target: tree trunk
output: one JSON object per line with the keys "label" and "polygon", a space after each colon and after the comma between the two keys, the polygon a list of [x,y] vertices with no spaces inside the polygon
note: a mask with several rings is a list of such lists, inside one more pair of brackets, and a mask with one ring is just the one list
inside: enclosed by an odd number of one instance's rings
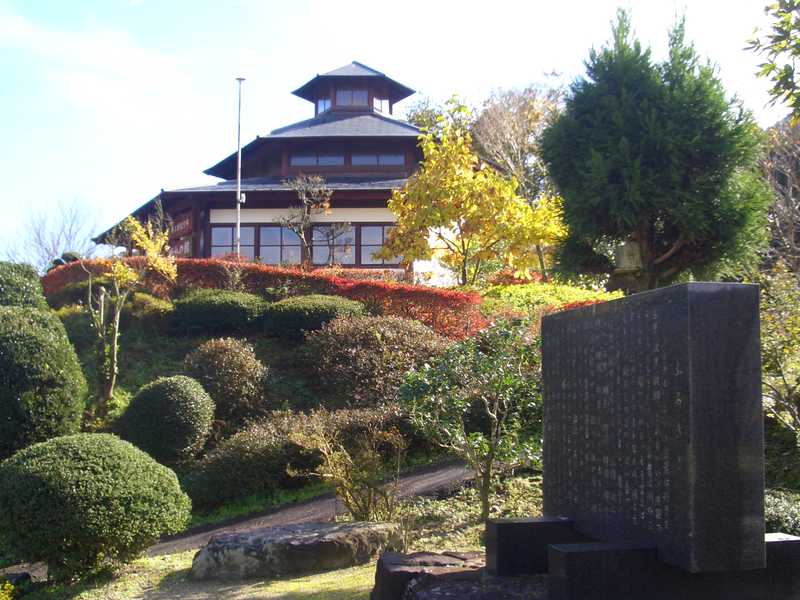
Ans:
{"label": "tree trunk", "polygon": [[543,248],[540,244],[536,244],[535,248],[540,266],[540,272],[544,281],[548,280],[545,260]]}

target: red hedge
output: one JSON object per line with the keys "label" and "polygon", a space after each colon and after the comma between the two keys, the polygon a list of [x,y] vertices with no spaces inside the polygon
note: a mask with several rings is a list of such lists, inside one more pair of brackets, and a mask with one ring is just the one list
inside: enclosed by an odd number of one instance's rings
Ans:
{"label": "red hedge", "polygon": [[[456,338],[465,337],[485,326],[486,321],[479,313],[480,296],[475,293],[450,290],[378,280],[352,279],[324,273],[304,271],[246,262],[238,262],[216,259],[199,259],[177,258],[178,278],[175,286],[180,288],[195,287],[223,287],[230,270],[239,270],[244,284],[250,291],[257,292],[267,288],[291,287],[293,294],[319,293],[337,295],[360,301],[377,309],[384,314],[418,319],[441,334]],[[42,280],[45,294],[49,296],[69,284],[86,279],[87,275],[79,263],[70,263],[51,270]],[[147,282],[151,292],[167,297],[173,289],[163,281],[153,278]],[[85,266],[97,275],[107,271],[108,261],[99,259],[84,262]],[[126,260],[134,261],[141,260],[134,257]]]}

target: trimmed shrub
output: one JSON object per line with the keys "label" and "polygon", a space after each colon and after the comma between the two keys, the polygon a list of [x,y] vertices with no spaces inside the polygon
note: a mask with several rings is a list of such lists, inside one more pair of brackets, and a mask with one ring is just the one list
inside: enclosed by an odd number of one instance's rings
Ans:
{"label": "trimmed shrub", "polygon": [[252,346],[248,343],[231,338],[221,338],[207,341],[186,357],[185,366],[188,374],[200,382],[215,402],[217,419],[226,420],[239,420],[251,414],[263,404],[265,387],[268,370],[257,358]]}
{"label": "trimmed shrub", "polygon": [[171,318],[171,326],[174,331],[185,333],[218,333],[240,331],[260,317],[266,304],[263,299],[253,294],[226,290],[200,289],[191,292],[176,300]]}
{"label": "trimmed shrub", "polygon": [[342,404],[357,405],[379,405],[393,401],[407,371],[420,366],[445,350],[447,342],[428,327],[417,321],[395,317],[354,316],[330,321],[319,330],[306,334],[306,358],[322,384],[332,391]]}
{"label": "trimmed shrub", "polygon": [[0,535],[15,557],[30,562],[45,561],[51,578],[64,579],[89,573],[108,565],[133,559],[162,536],[182,530],[189,520],[190,501],[180,488],[176,475],[133,446],[109,434],[78,434],[53,439],[27,448],[0,464]]}
{"label": "trimmed shrub", "polygon": [[133,398],[117,424],[120,436],[136,445],[160,462],[172,462],[189,458],[201,448],[210,432],[214,411],[214,403],[199,382],[189,377],[179,375],[170,377],[162,377],[142,387]]}
{"label": "trimmed shrub", "polygon": [[311,295],[291,297],[274,303],[268,306],[263,317],[266,331],[273,335],[286,338],[301,339],[304,331],[313,331],[319,329],[326,323],[336,318],[360,315],[364,313],[364,306],[359,302],[335,296],[312,294]]}
{"label": "trimmed shrub", "polygon": [[75,352],[68,339],[63,325],[53,312],[23,307],[2,306],[0,310],[0,459],[7,457],[25,446],[57,436],[77,432],[85,405],[86,383]]}
{"label": "trimmed shrub", "polygon": [[783,533],[798,536],[800,536],[800,494],[782,490],[767,490],[765,497],[765,510],[766,532],[771,533]]}
{"label": "trimmed shrub", "polygon": [[47,306],[39,276],[31,265],[0,261],[0,305],[7,306],[19,306],[46,309]]}
{"label": "trimmed shrub", "polygon": [[195,506],[204,509],[209,509],[233,500],[245,498],[254,494],[270,495],[277,487],[295,487],[307,481],[307,477],[290,474],[297,470],[312,468],[317,464],[316,455],[289,441],[289,433],[306,418],[300,413],[283,412],[273,414],[269,419],[249,426],[221,442],[219,446],[207,454],[196,470],[185,478],[185,486]]}

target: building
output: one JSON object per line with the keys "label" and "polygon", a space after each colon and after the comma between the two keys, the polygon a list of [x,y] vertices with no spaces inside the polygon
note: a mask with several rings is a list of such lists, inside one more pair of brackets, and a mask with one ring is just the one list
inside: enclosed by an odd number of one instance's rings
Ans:
{"label": "building", "polygon": [[[417,146],[418,128],[393,116],[395,105],[415,91],[364,64],[353,63],[315,77],[292,93],[314,105],[313,118],[282,127],[245,145],[242,150],[242,189],[247,201],[241,208],[241,256],[268,264],[294,265],[307,260],[316,265],[339,264],[345,267],[382,268],[399,267],[399,261],[374,258],[396,219],[386,206],[393,190],[402,186],[421,160],[421,153]],[[203,172],[221,179],[218,184],[164,191],[133,213],[138,218],[147,217],[159,199],[173,222],[171,248],[176,255],[190,257],[213,257],[235,252],[236,158],[235,152]],[[297,197],[285,181],[301,174],[320,174],[333,192],[330,213],[316,216],[311,230],[307,234],[312,242],[311,256],[307,256],[300,239],[293,232],[277,223]],[[329,238],[332,231],[339,233],[331,243]],[[333,223],[343,224],[331,229]]]}

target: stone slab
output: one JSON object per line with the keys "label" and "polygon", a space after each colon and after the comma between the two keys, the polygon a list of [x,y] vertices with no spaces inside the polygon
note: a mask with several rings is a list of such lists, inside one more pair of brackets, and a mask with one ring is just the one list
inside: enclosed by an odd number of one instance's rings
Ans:
{"label": "stone slab", "polygon": [[400,547],[399,525],[392,523],[374,523],[355,522],[351,523],[308,523],[264,528],[246,532],[215,535],[194,557],[190,576],[195,579],[244,579],[253,578],[270,579],[344,568],[367,563],[385,550]]}
{"label": "stone slab", "polygon": [[541,518],[487,519],[485,540],[486,548],[486,567],[489,574],[497,576],[513,576],[533,574],[543,574],[548,572],[548,546],[552,544],[565,543],[573,543],[589,541],[587,537],[574,530],[574,521],[561,517],[539,517]]}
{"label": "stone slab", "polygon": [[800,538],[778,534],[768,534],[765,540],[766,568],[727,572],[691,573],[658,560],[656,548],[634,543],[598,543],[554,545],[550,547],[550,572],[547,582],[549,600],[800,600]]}
{"label": "stone slab", "polygon": [[423,576],[429,576],[428,579],[440,582],[444,579],[467,578],[474,577],[485,564],[485,556],[481,553],[438,553],[421,552],[406,554],[391,552],[384,552],[379,559],[376,568],[375,584],[370,596],[371,600],[401,600],[410,582]]}
{"label": "stone slab", "polygon": [[765,566],[763,495],[763,428],[760,389],[758,286],[692,282],[634,295],[623,299],[550,315],[543,319],[544,437],[544,513],[574,519],[578,532],[606,542],[629,541],[657,547],[660,559],[691,572],[757,569]]}

